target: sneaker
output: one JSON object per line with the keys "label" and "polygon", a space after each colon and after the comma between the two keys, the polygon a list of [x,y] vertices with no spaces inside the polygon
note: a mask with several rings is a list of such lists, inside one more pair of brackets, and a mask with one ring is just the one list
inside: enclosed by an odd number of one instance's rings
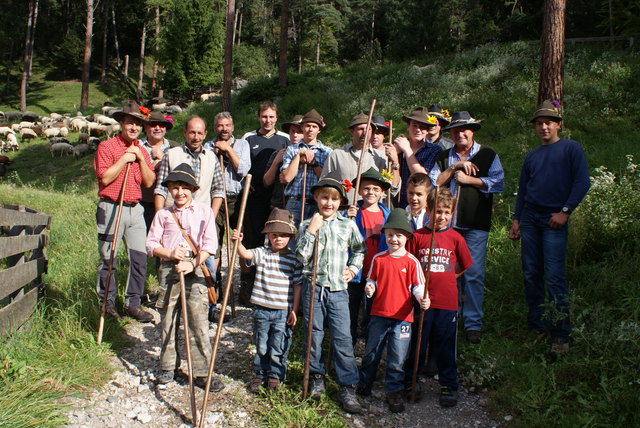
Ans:
{"label": "sneaker", "polygon": [[153,315],[145,311],[139,306],[135,308],[125,307],[124,312],[127,316],[131,317],[141,322],[152,322],[154,319]]}
{"label": "sneaker", "polygon": [[[210,383],[209,392],[217,392],[222,391],[225,387],[221,380],[217,376],[213,376]],[[203,389],[206,387],[206,383],[207,379],[206,377],[196,377],[194,380],[195,385]]]}
{"label": "sneaker", "polygon": [[338,400],[341,404],[344,410],[349,413],[355,414],[362,413],[364,410],[358,401],[355,394],[355,388],[352,386],[342,386],[338,393]]}
{"label": "sneaker", "polygon": [[317,375],[312,375],[310,389],[310,398],[317,401],[321,400],[321,396],[325,391],[325,385],[323,376],[316,374]]}
{"label": "sneaker", "polygon": [[356,388],[356,394],[357,394],[364,397],[369,396],[371,395],[372,389],[372,385],[368,384],[369,385],[358,385]]}
{"label": "sneaker", "polygon": [[480,344],[481,340],[481,332],[478,330],[468,330],[466,333],[467,341],[472,344]]}
{"label": "sneaker", "polygon": [[216,321],[216,305],[214,304],[209,304],[208,315],[208,321],[212,323],[215,323]]}
{"label": "sneaker", "polygon": [[105,310],[105,313],[111,317],[117,320],[121,318],[120,314],[118,312],[115,307],[116,306],[107,306]]}
{"label": "sneaker", "polygon": [[250,392],[254,393],[258,392],[261,387],[263,387],[264,383],[264,379],[261,377],[256,376],[249,384],[248,388]]}
{"label": "sneaker", "polygon": [[445,407],[452,407],[457,405],[458,399],[458,392],[452,388],[446,386],[442,386],[441,389],[439,401],[440,406]]}
{"label": "sneaker", "polygon": [[280,388],[280,379],[276,378],[268,378],[267,385],[267,389],[270,391],[274,391]]}
{"label": "sneaker", "polygon": [[551,357],[557,358],[568,353],[570,349],[570,347],[567,339],[563,338],[554,338],[552,341],[550,353]]}
{"label": "sneaker", "polygon": [[396,392],[387,393],[386,397],[386,401],[388,405],[389,409],[392,413],[399,413],[405,411],[405,406],[402,397],[401,391]]}
{"label": "sneaker", "polygon": [[175,371],[169,370],[162,370],[160,374],[157,377],[157,383],[160,384],[165,384],[169,383],[173,381],[175,377]]}

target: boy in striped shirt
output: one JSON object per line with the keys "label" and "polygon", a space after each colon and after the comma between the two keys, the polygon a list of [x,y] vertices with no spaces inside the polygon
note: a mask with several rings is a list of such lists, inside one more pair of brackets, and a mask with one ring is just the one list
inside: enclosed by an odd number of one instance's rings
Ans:
{"label": "boy in striped shirt", "polygon": [[[274,208],[261,233],[266,234],[270,243],[270,247],[260,247],[250,250],[246,249],[240,241],[238,248],[238,254],[249,266],[256,265],[256,275],[250,301],[253,305],[254,327],[254,342],[256,349],[254,364],[255,377],[249,384],[250,391],[255,392],[264,385],[270,390],[276,390],[286,378],[286,362],[291,342],[292,330],[297,321],[296,313],[299,306],[302,275],[302,266],[288,246],[289,241],[296,233],[291,214],[286,210]],[[233,241],[241,240],[243,235],[234,230]]]}

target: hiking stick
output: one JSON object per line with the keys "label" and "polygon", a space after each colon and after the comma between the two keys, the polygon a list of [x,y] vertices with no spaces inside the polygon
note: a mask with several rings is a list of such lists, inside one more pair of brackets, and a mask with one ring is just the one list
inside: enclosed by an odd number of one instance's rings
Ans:
{"label": "hiking stick", "polygon": [[[226,182],[225,171],[223,167],[223,155],[221,152],[219,155],[219,159],[222,175],[223,191],[225,195],[224,199],[225,221],[226,248],[227,258],[228,264],[230,260],[231,242],[229,212],[228,208],[227,195],[227,187]],[[235,317],[235,293],[232,293],[231,307],[232,309],[232,317]],[[233,270],[228,267],[228,273]],[[220,259],[220,265],[222,262]]]}
{"label": "hiking stick", "polygon": [[318,255],[319,247],[318,249],[319,234],[318,231],[315,235],[315,240],[313,250],[313,255],[312,274],[309,297],[309,307],[307,332],[303,378],[303,393],[302,398],[306,399],[308,391],[310,372],[310,357],[313,326],[313,321],[315,298],[315,291],[317,276]]}
{"label": "hiking stick", "polygon": [[[208,400],[209,390],[214,369],[217,352],[225,316],[226,307],[233,278],[233,269],[234,268],[240,240],[234,242],[229,265],[228,272],[220,314],[208,369],[208,373],[205,388],[200,420],[199,420],[198,428],[203,428],[206,415]],[[241,234],[246,204],[251,183],[252,175],[248,174],[245,179],[238,219],[237,228]]]}
{"label": "hiking stick", "polygon": [[[186,295],[186,291],[184,273],[180,271],[179,275],[180,283],[180,294],[183,320],[184,336],[186,351],[188,372],[188,376],[190,391],[190,398],[192,414],[192,420],[195,425],[197,418],[197,410],[194,385],[193,380],[192,362],[188,318]],[[176,325],[175,328],[179,328]],[[196,258],[197,254],[195,254]]]}
{"label": "hiking stick", "polygon": [[[387,189],[387,198],[386,202],[387,204],[387,208],[390,209],[392,208],[391,191],[391,189]],[[389,140],[390,144],[392,144],[393,138],[393,122],[391,119],[389,122]]]}
{"label": "hiking stick", "polygon": [[[281,174],[277,173],[275,179],[275,184],[280,186],[282,189],[282,208],[286,210],[286,201],[285,190],[285,186],[282,185],[279,180],[279,175]],[[282,149],[286,149],[286,143],[283,143],[282,148]],[[280,167],[282,164],[282,162],[280,162]],[[279,166],[278,169],[279,171]]]}
{"label": "hiking stick", "polygon": [[300,222],[301,224],[304,220],[305,209],[306,199],[306,191],[307,173],[308,165],[306,162],[303,167],[303,175],[302,180],[303,178],[302,189],[302,196],[301,203],[302,207],[301,208]]}
{"label": "hiking stick", "polygon": [[[457,225],[457,213],[459,204],[460,196],[462,188],[459,182],[458,181],[458,185],[455,199],[455,203],[451,222],[453,223],[453,219],[454,215],[455,217],[455,222]],[[455,226],[451,223],[451,228]]]}
{"label": "hiking stick", "polygon": [[376,99],[373,99],[371,106],[366,129],[365,133],[365,137],[360,158],[359,157],[357,168],[357,172],[356,176],[357,180],[352,201],[352,205],[356,205],[357,200],[359,191],[360,183],[359,179],[361,174],[363,160],[367,151],[370,137],[371,133],[371,122],[376,102]]}
{"label": "hiking stick", "polygon": [[[436,186],[434,190],[434,206],[432,211],[430,220],[431,226],[431,233],[427,265],[427,271],[425,277],[425,282],[423,296],[427,295],[428,291],[427,287],[430,279],[430,275],[431,263],[433,255],[433,245],[435,240],[436,226],[435,216],[436,216],[438,201],[438,186]],[[421,311],[418,326],[417,339],[412,378],[411,402],[415,402],[416,396],[417,376],[418,370],[419,356],[422,339],[422,332],[423,328],[425,311],[421,309]]]}
{"label": "hiking stick", "polygon": [[108,270],[101,309],[101,312],[97,336],[97,344],[101,344],[102,340],[107,301],[109,297],[110,282],[113,275],[113,266],[116,254],[117,239],[118,235],[124,200],[124,196],[131,163],[127,163],[123,182],[121,188],[117,211],[116,220],[110,252],[110,257],[108,265]]}

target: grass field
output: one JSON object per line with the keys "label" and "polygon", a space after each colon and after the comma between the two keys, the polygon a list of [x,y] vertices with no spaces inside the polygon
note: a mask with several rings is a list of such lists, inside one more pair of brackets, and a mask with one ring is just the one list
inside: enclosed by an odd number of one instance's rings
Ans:
{"label": "grass field", "polygon": [[[281,90],[274,79],[253,83],[232,100],[237,135],[257,127],[256,106],[266,98],[278,102],[281,122],[315,107],[329,124],[319,138],[334,148],[349,141],[346,128],[350,118],[360,110],[367,110],[373,97],[378,100],[378,112],[396,123],[395,135],[404,131],[401,117],[415,106],[436,102],[451,111],[468,110],[484,124],[476,136],[479,142],[493,147],[500,156],[506,175],[506,191],[497,199],[488,252],[483,343],[476,348],[460,342],[458,363],[462,380],[467,387],[488,388],[494,415],[514,415],[510,425],[525,427],[570,426],[638,426],[637,398],[640,393],[640,270],[634,260],[639,257],[640,173],[636,130],[640,117],[640,56],[634,53],[596,49],[568,48],[565,75],[565,124],[563,135],[580,141],[585,149],[593,178],[591,192],[572,218],[567,272],[571,286],[573,336],[571,353],[559,362],[548,359],[548,343],[528,335],[518,245],[507,239],[518,174],[524,154],[539,144],[528,121],[535,105],[538,67],[536,50],[521,42],[502,46],[487,46],[457,55],[434,58],[421,62],[324,70],[314,75],[291,75],[289,87]],[[14,172],[0,186],[0,202],[26,205],[53,215],[48,299],[31,323],[33,329],[0,341],[0,419],[21,421],[18,426],[54,426],[60,423],[59,410],[52,405],[54,398],[101,383],[104,357],[117,342],[119,326],[112,324],[105,345],[98,347],[92,342],[97,315],[93,285],[96,260],[93,217],[96,187],[89,159],[51,158],[42,142],[23,145],[21,151],[11,154]],[[275,411],[260,416],[266,425],[301,426],[316,420],[312,409],[288,409],[289,396],[263,398]],[[74,96],[63,102],[59,91],[72,92],[55,83],[48,94],[36,102],[45,111],[73,111]],[[180,141],[180,128],[188,114],[200,114],[210,122],[220,107],[216,103],[194,105],[189,113],[181,114],[169,136]],[[37,344],[46,349],[73,349],[49,361],[53,355],[34,351]],[[39,407],[24,406],[34,398]],[[81,373],[67,369],[74,366],[82,367]],[[73,362],[77,353],[83,364]],[[298,412],[313,412],[304,418]]]}

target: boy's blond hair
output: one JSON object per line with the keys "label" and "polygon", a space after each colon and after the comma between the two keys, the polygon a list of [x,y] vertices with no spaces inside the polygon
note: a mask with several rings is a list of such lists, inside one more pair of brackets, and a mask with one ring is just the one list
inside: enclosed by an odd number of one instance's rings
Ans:
{"label": "boy's blond hair", "polygon": [[407,182],[407,186],[425,186],[429,192],[431,188],[431,182],[427,174],[423,173],[415,173],[410,175]]}
{"label": "boy's blond hair", "polygon": [[[438,202],[438,207],[444,207],[449,208],[453,211],[455,208],[455,199],[449,189],[445,188],[439,188],[437,200]],[[435,202],[435,188],[429,194],[427,198],[427,206],[429,210],[433,210]]]}
{"label": "boy's blond hair", "polygon": [[337,198],[342,200],[342,196],[340,192],[336,189],[332,187],[328,186],[324,186],[326,187],[320,187],[315,189],[313,193],[314,197],[317,198],[321,195],[327,193],[332,197],[337,197]]}

